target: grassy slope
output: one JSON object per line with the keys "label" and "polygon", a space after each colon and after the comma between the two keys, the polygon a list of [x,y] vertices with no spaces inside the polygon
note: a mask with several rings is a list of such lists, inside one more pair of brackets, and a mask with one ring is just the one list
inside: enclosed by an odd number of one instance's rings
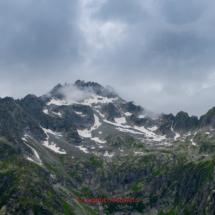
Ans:
{"label": "grassy slope", "polygon": [[[15,149],[12,144],[4,140],[0,140],[0,212],[8,211],[12,214],[27,214],[31,212],[35,214],[96,214],[97,209],[93,210],[87,205],[82,203],[78,204],[74,199],[81,196],[89,198],[96,197],[104,197],[123,196],[126,198],[138,197],[138,204],[109,204],[103,205],[107,214],[113,214],[117,211],[137,211],[144,214],[147,211],[156,211],[160,214],[179,214],[183,212],[185,214],[209,214],[214,212],[215,188],[214,178],[215,158],[213,155],[214,138],[210,138],[200,133],[196,137],[195,141],[199,146],[188,147],[189,140],[173,152],[166,150],[155,151],[142,148],[147,154],[143,156],[124,156],[110,162],[102,158],[94,156],[87,156],[83,159],[73,161],[69,155],[61,155],[58,157],[59,165],[45,164],[46,169],[26,160]],[[61,179],[65,190],[61,189],[53,189],[53,185],[50,179],[50,171]],[[128,138],[126,143],[124,138],[118,139],[118,143],[127,147],[137,144],[133,140]],[[209,154],[208,158],[204,156],[197,159],[192,157],[203,150]],[[56,166],[60,166],[64,169],[59,170]]]}

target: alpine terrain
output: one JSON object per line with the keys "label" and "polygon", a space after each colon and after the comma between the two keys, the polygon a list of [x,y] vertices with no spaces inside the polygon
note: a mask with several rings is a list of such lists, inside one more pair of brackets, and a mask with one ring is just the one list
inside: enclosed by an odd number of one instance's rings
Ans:
{"label": "alpine terrain", "polygon": [[8,97],[0,98],[0,215],[56,215],[71,214],[84,215],[107,214],[130,215],[144,214],[151,215],[178,214],[183,215],[196,214],[215,214],[215,107],[199,118],[189,115],[182,111],[176,114],[156,114],[133,102],[124,100],[110,87],[104,87],[97,83],[77,80],[74,84],[57,85],[48,93],[39,97],[32,95],[28,95],[22,99],[15,99]]}

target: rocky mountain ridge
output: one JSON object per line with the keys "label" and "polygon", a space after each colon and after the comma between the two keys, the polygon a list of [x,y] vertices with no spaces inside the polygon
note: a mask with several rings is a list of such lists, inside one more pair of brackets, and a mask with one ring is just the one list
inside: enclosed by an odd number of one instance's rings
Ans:
{"label": "rocky mountain ridge", "polygon": [[[40,97],[33,95],[28,95],[22,99],[0,98],[0,214],[160,214],[215,214],[215,209],[213,205],[215,185],[214,181],[215,169],[215,108],[211,109],[199,119],[182,111],[175,115],[169,114],[155,114],[132,102],[125,101],[110,87],[104,87],[97,83],[77,80],[74,84],[57,85],[48,93]],[[138,198],[138,204],[94,204],[78,202],[77,197],[98,198],[108,197]]]}

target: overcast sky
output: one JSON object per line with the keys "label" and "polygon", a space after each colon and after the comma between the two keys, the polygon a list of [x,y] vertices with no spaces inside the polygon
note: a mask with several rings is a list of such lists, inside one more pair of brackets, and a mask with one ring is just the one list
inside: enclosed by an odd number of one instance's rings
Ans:
{"label": "overcast sky", "polygon": [[47,92],[59,83],[74,83],[77,79],[96,82],[114,87],[122,98],[133,101],[152,111],[176,114],[180,109],[192,115],[200,116],[215,105],[215,1],[209,0],[123,0],[48,0],[0,0],[0,97],[11,96],[15,98],[21,98],[30,93],[39,96]]}

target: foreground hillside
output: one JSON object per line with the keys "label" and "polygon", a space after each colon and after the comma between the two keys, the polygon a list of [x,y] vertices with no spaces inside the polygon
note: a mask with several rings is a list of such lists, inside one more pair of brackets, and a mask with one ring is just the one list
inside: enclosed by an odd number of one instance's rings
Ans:
{"label": "foreground hillside", "polygon": [[[91,82],[76,81],[74,85],[57,85],[48,93],[40,97],[29,95],[19,101],[8,97],[0,99],[0,214],[122,214],[215,214],[215,129],[215,107],[199,118],[181,111],[176,116],[163,114],[155,114],[132,102],[125,101],[110,87],[105,88],[97,83]],[[92,204],[96,197],[102,200],[110,198],[111,201]],[[114,202],[117,198],[119,202]],[[85,202],[88,198],[89,202]]]}

